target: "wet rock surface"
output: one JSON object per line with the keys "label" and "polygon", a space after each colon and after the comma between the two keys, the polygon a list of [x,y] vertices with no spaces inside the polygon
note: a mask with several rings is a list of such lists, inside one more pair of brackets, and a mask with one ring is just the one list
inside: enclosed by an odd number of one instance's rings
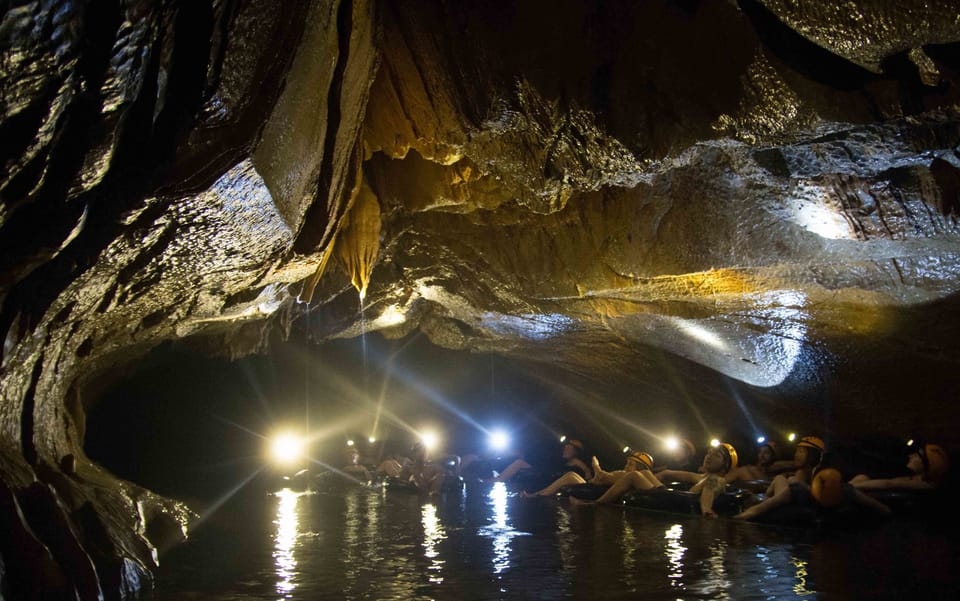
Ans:
{"label": "wet rock surface", "polygon": [[[366,286],[366,327],[396,338],[418,330],[443,347],[501,353],[528,364],[565,399],[592,399],[610,410],[677,411],[688,397],[720,420],[736,411],[727,382],[750,391],[758,412],[795,411],[798,424],[843,434],[901,425],[954,441],[958,292],[960,264],[960,22],[952,2],[847,3],[803,9],[786,2],[505,3],[320,0],[279,3],[260,0],[61,2],[8,2],[0,19],[0,334],[0,474],[5,532],[0,581],[5,589],[124,598],[150,583],[154,553],[191,519],[188,510],[102,472],[83,455],[85,409],[121,369],[162,341],[179,339],[228,357],[269,349],[308,310],[315,340],[360,334],[357,281]],[[351,213],[372,215],[379,206],[379,227],[365,216],[361,234],[349,229]]]}

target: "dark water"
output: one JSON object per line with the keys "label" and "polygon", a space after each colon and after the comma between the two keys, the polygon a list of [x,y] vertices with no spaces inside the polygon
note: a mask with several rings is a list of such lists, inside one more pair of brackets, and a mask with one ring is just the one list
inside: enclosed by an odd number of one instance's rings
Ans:
{"label": "dark water", "polygon": [[517,498],[501,487],[470,487],[462,493],[431,500],[400,492],[345,487],[340,490],[308,494],[286,491],[273,495],[250,488],[232,499],[195,530],[189,542],[164,554],[156,600],[349,599],[778,599],[801,598],[854,599],[959,599],[960,589],[953,574],[957,565],[957,543],[948,535],[928,527],[895,523],[853,532],[808,532],[607,507],[572,507],[562,501]]}

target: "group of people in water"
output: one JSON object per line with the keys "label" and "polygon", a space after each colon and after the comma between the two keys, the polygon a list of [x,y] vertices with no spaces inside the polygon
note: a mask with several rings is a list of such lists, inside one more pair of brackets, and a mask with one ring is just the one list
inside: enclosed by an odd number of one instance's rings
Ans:
{"label": "group of people in water", "polygon": [[[522,456],[509,457],[496,465],[478,455],[454,456],[443,461],[430,462],[423,444],[416,444],[406,456],[390,456],[371,471],[359,463],[359,453],[353,448],[343,472],[367,481],[378,475],[420,492],[436,495],[453,481],[462,482],[462,475],[495,482],[515,483],[523,497],[546,497],[568,492],[571,503],[577,505],[618,503],[629,495],[674,491],[698,497],[699,512],[706,518],[717,518],[716,501],[731,490],[747,491],[734,519],[753,520],[785,507],[838,508],[861,507],[881,515],[890,514],[890,509],[870,492],[890,490],[928,490],[937,488],[948,475],[950,462],[946,450],[938,444],[911,444],[906,453],[906,475],[889,478],[874,478],[866,474],[858,474],[847,481],[831,463],[823,440],[815,436],[804,436],[796,442],[792,459],[782,459],[776,442],[764,440],[757,444],[755,464],[740,465],[738,452],[731,444],[715,441],[705,453],[699,466],[695,468],[696,447],[688,440],[679,441],[669,460],[663,465],[657,464],[649,452],[625,449],[626,459],[621,470],[603,470],[596,456],[588,458],[581,440],[566,437],[561,444],[559,471],[539,469]],[[598,496],[582,498],[572,492],[578,488],[588,487]]]}

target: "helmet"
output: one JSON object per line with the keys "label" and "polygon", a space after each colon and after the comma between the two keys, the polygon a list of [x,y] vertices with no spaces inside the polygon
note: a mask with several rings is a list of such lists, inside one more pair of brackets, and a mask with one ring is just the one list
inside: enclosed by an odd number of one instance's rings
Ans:
{"label": "helmet", "polygon": [[571,445],[577,448],[581,451],[585,450],[583,442],[577,439],[568,438],[563,441],[563,445]]}
{"label": "helmet", "polygon": [[727,471],[737,467],[738,463],[738,455],[734,447],[728,443],[719,443],[721,444],[717,447],[723,451],[728,464]]}
{"label": "helmet", "polygon": [[649,453],[637,451],[631,453],[627,458],[632,459],[647,466],[647,468],[652,468],[654,463],[653,457]]}
{"label": "helmet", "polygon": [[834,468],[825,468],[818,471],[811,483],[811,493],[819,505],[826,507],[836,507],[843,501],[844,495],[844,484],[841,472]]}
{"label": "helmet", "polygon": [[935,481],[943,478],[949,470],[949,457],[944,448],[938,445],[926,443],[918,452],[924,464],[926,479]]}
{"label": "helmet", "polygon": [[818,450],[822,453],[825,449],[825,444],[823,440],[817,437],[813,436],[803,436],[797,444],[798,447],[802,447],[813,448]]}

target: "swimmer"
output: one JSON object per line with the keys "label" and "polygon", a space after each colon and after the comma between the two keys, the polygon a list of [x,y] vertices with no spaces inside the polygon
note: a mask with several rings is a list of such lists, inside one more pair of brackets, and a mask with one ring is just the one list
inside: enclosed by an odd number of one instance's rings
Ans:
{"label": "swimmer", "polygon": [[911,445],[906,466],[910,471],[911,475],[884,479],[872,479],[864,474],[859,474],[850,480],[850,484],[860,490],[913,490],[934,489],[943,479],[949,470],[949,458],[944,448],[935,444],[925,444],[923,445]]}
{"label": "swimmer", "polygon": [[574,484],[583,484],[593,477],[592,469],[581,459],[584,449],[583,443],[576,439],[566,439],[562,448],[563,467],[566,471],[559,477],[543,489],[533,493],[522,491],[521,497],[552,496],[562,487]]}
{"label": "swimmer", "polygon": [[[615,482],[595,503],[602,504],[614,503],[630,492],[636,490],[651,490],[665,488],[662,480],[666,479],[692,483],[691,492],[700,494],[700,504],[701,514],[708,519],[718,517],[713,508],[713,504],[718,495],[724,492],[726,485],[724,475],[736,466],[736,452],[732,445],[724,443],[711,448],[705,455],[701,467],[704,473],[674,470],[664,470],[658,476],[647,470],[640,470],[626,473]],[[592,502],[571,498],[570,502],[576,505],[590,504]]]}

